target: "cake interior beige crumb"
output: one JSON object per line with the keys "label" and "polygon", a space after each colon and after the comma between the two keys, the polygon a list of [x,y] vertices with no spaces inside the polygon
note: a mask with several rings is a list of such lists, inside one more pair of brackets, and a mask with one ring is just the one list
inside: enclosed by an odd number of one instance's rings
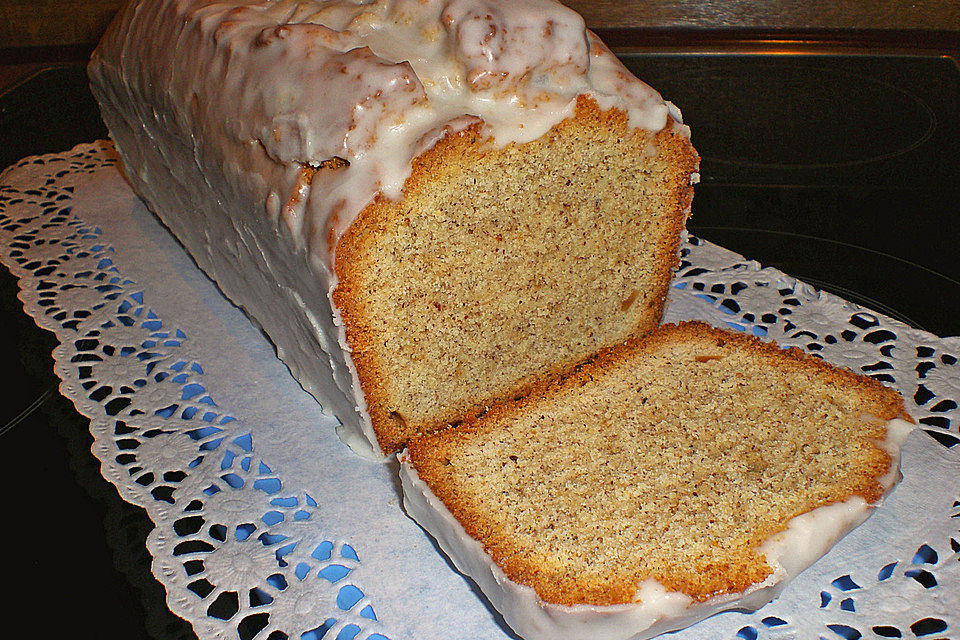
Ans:
{"label": "cake interior beige crumb", "polygon": [[606,352],[571,378],[525,400],[494,408],[480,420],[412,441],[409,455],[419,474],[513,581],[532,586],[543,600],[554,603],[609,605],[633,601],[639,583],[650,578],[701,601],[717,594],[740,592],[772,572],[757,548],[796,515],[856,495],[873,502],[883,493],[877,479],[889,470],[890,458],[877,442],[885,436],[884,422],[904,415],[901,397],[874,381],[750,338],[693,323],[665,328],[620,350]]}
{"label": "cake interior beige crumb", "polygon": [[433,431],[525,391],[536,379],[566,370],[598,350],[657,327],[693,191],[689,180],[699,161],[686,136],[669,127],[657,134],[630,129],[622,112],[601,112],[591,99],[580,98],[576,117],[565,121],[536,141],[497,149],[479,138],[477,127],[444,140],[417,161],[400,201],[382,200],[359,215],[338,245],[336,261],[339,284],[334,297],[346,320],[347,334],[374,426],[384,451],[396,450],[414,433]]}

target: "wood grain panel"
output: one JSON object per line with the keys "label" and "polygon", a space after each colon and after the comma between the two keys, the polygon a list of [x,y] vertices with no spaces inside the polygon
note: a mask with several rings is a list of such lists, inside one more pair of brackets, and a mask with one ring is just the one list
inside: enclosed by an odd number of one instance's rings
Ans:
{"label": "wood grain panel", "polygon": [[74,45],[88,45],[97,42],[112,17],[120,6],[124,5],[124,0],[0,0],[0,47],[5,48]]}
{"label": "wood grain panel", "polygon": [[812,29],[903,30],[960,31],[960,4],[954,0],[812,0],[805,1],[762,0],[561,0],[567,5],[581,13],[591,28],[674,28],[715,29],[734,28],[807,30]]}
{"label": "wood grain panel", "polygon": [[[721,31],[729,29],[790,30],[871,30],[960,32],[960,3],[955,0],[776,0],[562,0],[568,5],[582,13],[592,29],[629,29],[642,28]],[[0,49],[64,45],[91,45],[96,43],[110,19],[125,0],[0,0]]]}

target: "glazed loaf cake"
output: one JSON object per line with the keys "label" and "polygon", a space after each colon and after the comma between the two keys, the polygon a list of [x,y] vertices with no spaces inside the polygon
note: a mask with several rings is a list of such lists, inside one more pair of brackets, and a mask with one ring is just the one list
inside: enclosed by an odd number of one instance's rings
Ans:
{"label": "glazed loaf cake", "polygon": [[435,537],[460,570],[471,575],[513,628],[526,639],[640,639],[680,628],[726,608],[758,609],[850,529],[859,524],[899,478],[899,448],[911,427],[898,394],[869,379],[759,340],[696,323],[670,325],[616,349],[603,351],[569,378],[449,430],[414,438],[400,458],[405,509]]}
{"label": "glazed loaf cake", "polygon": [[699,162],[677,110],[625,69],[575,13],[549,0],[399,0],[377,2],[306,0],[133,0],[112,24],[88,66],[92,87],[130,183],[218,285],[264,329],[295,376],[341,422],[340,437],[361,452],[378,454],[396,451],[412,436],[462,421],[566,371],[595,352],[658,326]]}

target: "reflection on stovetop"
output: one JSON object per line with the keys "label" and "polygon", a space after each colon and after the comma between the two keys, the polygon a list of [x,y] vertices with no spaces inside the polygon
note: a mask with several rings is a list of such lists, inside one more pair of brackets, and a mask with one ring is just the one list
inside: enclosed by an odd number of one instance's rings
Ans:
{"label": "reflection on stovetop", "polygon": [[954,59],[936,56],[830,55],[623,55],[629,67],[681,107],[702,158],[701,183],[696,192],[690,229],[693,233],[842,296],[939,335],[960,335],[960,265],[955,246],[960,232],[960,73]]}
{"label": "reflection on stovetop", "polygon": [[798,177],[810,180],[810,170],[825,170],[820,179],[835,179],[842,176],[838,169],[899,158],[930,140],[937,125],[936,111],[916,89],[908,89],[882,78],[864,75],[870,71],[862,68],[856,74],[845,64],[838,69],[834,59],[817,57],[800,64],[793,59],[787,67],[782,60],[744,58],[726,60],[724,64],[688,67],[674,75],[674,80],[696,88],[693,117],[709,117],[712,123],[695,129],[698,143],[704,150],[704,162],[734,165],[726,174],[736,180],[746,167],[780,173],[779,182],[793,182]]}

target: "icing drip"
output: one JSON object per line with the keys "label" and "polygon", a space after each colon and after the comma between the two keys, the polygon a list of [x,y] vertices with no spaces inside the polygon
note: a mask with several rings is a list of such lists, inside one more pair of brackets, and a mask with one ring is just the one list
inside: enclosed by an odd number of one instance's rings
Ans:
{"label": "icing drip", "polygon": [[[118,65],[121,77],[142,78],[140,89],[156,112],[144,115],[193,133],[195,154],[214,153],[224,162],[237,162],[241,175],[274,175],[281,189],[262,193],[265,211],[285,225],[293,242],[321,269],[330,270],[336,244],[357,214],[377,196],[399,198],[413,159],[443,137],[480,121],[484,135],[497,145],[534,140],[574,112],[577,95],[590,94],[604,109],[617,108],[627,113],[632,126],[656,132],[673,120],[679,131],[679,112],[627,71],[616,58],[585,26],[580,15],[552,0],[376,0],[239,0],[229,3],[206,0],[161,0],[131,3],[105,37],[92,65]],[[122,67],[139,59],[151,60],[148,70]],[[188,105],[189,120],[184,120],[183,105]],[[277,209],[277,202],[296,204]],[[119,49],[119,56],[101,54]]]}

